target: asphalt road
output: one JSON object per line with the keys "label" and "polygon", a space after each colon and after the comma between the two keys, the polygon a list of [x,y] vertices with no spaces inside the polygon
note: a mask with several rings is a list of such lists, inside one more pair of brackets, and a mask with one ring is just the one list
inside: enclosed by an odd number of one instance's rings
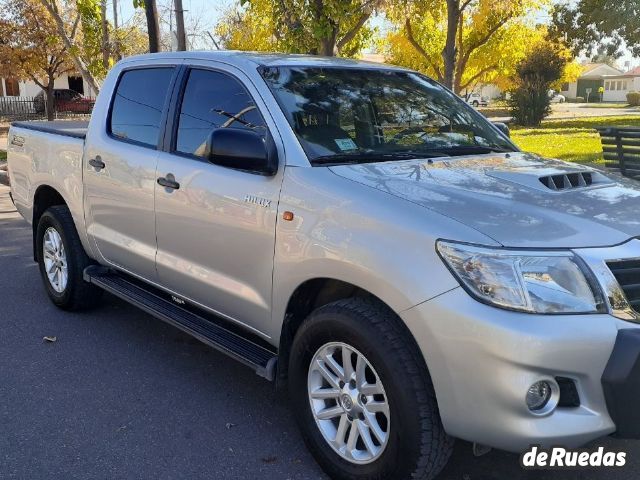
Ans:
{"label": "asphalt road", "polygon": [[[0,478],[28,479],[248,479],[314,479],[325,478],[305,448],[288,409],[286,395],[276,393],[272,385],[244,367],[157,320],[108,295],[101,307],[88,313],[73,314],[59,311],[48,302],[32,257],[30,228],[12,209],[5,186],[0,188]],[[475,459],[469,443],[458,441],[451,461],[440,478],[444,480],[543,479],[635,479],[640,477],[640,442],[606,439],[596,444],[627,452],[628,463],[624,468],[589,471],[524,471],[519,468],[518,455],[495,451]],[[44,336],[56,336],[54,343],[43,342]]]}

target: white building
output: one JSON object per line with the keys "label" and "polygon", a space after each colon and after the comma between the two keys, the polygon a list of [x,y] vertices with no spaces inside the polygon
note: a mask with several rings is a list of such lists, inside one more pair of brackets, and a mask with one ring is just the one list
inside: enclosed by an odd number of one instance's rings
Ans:
{"label": "white building", "polygon": [[[0,77],[0,97],[34,97],[42,90],[36,83],[31,80],[19,80],[15,78],[4,78]],[[54,80],[54,88],[59,89],[70,89],[75,91],[86,97],[95,97],[96,95],[85,81],[78,75],[71,75],[65,74]]]}
{"label": "white building", "polygon": [[621,71],[606,64],[587,64],[583,65],[583,70],[577,81],[569,83],[563,85],[560,93],[568,99],[573,99],[580,97],[584,100],[595,101],[599,101],[598,90],[600,86],[603,86],[603,80],[605,76],[614,76],[622,74]]}
{"label": "white building", "polygon": [[603,101],[618,102],[623,102],[627,100],[627,93],[632,92],[640,92],[640,66],[623,74],[617,75],[610,75],[604,76],[604,88]]}

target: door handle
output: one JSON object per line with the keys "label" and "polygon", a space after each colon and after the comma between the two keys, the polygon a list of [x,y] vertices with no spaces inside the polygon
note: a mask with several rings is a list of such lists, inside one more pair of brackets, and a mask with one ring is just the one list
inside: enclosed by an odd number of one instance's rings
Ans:
{"label": "door handle", "polygon": [[167,174],[167,176],[165,177],[161,177],[157,179],[157,183],[161,186],[169,189],[176,190],[180,188],[180,184],[176,181],[175,182],[175,177],[171,174]]}
{"label": "door handle", "polygon": [[94,158],[89,160],[89,162],[88,162],[90,165],[98,170],[104,169],[107,165],[102,161],[100,156],[99,155]]}

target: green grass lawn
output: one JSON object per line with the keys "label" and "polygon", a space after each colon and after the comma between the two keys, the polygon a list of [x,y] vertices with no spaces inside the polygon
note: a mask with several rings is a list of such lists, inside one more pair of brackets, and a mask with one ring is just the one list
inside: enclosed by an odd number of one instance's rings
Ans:
{"label": "green grass lawn", "polygon": [[594,128],[602,126],[627,126],[640,127],[640,115],[629,115],[627,116],[601,117],[587,117],[579,119],[565,120],[555,120],[545,121],[540,127],[532,128],[513,127],[511,131],[512,139],[522,150],[539,154],[546,157],[581,163],[596,163],[603,162],[602,149],[598,133]]}
{"label": "green grass lawn", "polygon": [[2,161],[6,160],[7,156],[7,153],[5,151],[1,150],[0,150],[0,161]]}

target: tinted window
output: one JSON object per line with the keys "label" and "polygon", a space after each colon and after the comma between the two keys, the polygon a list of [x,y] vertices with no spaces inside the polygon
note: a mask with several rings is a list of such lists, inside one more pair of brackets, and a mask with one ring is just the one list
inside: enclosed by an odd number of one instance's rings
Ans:
{"label": "tinted window", "polygon": [[260,71],[272,90],[310,159],[319,162],[387,161],[395,155],[400,160],[409,156],[462,155],[490,150],[514,150],[514,146],[479,114],[467,105],[458,97],[430,79],[416,73],[392,70],[375,69],[295,67],[268,67]]}
{"label": "tinted window", "polygon": [[110,128],[112,135],[119,138],[136,141],[149,146],[155,147],[158,142],[161,118],[166,97],[173,72],[173,68],[152,68],[126,71],[119,81],[112,105]]}
{"label": "tinted window", "polygon": [[177,135],[176,151],[203,157],[207,140],[213,130],[221,128],[234,128],[252,130],[264,136],[266,129],[264,121],[251,96],[238,81],[228,75],[218,72],[195,69],[191,71],[186,85],[180,111],[179,123]]}

